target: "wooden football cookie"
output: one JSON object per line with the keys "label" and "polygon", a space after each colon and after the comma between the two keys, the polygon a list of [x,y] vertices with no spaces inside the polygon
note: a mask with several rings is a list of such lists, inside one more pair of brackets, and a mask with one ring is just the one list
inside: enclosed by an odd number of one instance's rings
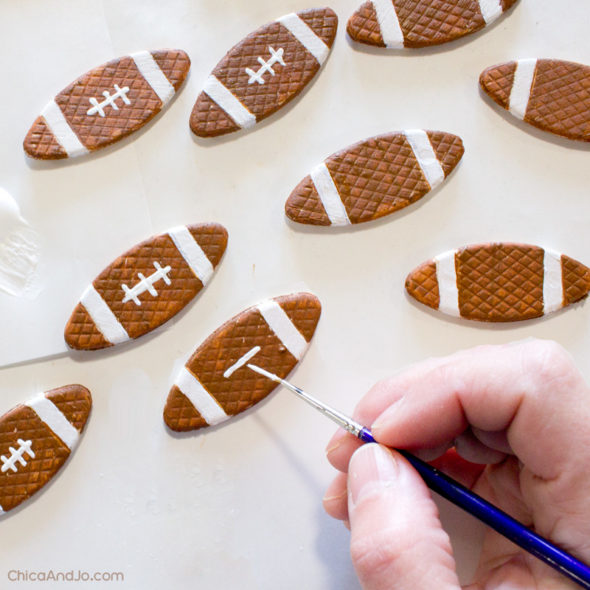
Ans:
{"label": "wooden football cookie", "polygon": [[574,140],[590,141],[590,66],[565,61],[549,59],[523,59],[494,66],[487,69],[480,75],[480,84],[483,90],[497,103],[516,117],[540,129]]}
{"label": "wooden football cookie", "polygon": [[447,252],[419,266],[406,278],[406,288],[409,294],[421,303],[447,314],[468,319],[492,322],[504,322],[531,319],[550,313],[586,297],[590,289],[590,269],[574,259],[547,249],[523,244],[493,243],[471,246]]}
{"label": "wooden football cookie", "polygon": [[492,23],[514,4],[515,0],[370,0],[360,6],[348,21],[347,32],[353,40],[365,44],[395,49],[404,48],[417,48],[445,43],[478,31]]}
{"label": "wooden football cookie", "polygon": [[44,108],[40,116],[35,120],[24,141],[24,150],[29,156],[39,159],[60,159],[83,155],[111,144],[127,136],[140,128],[153,118],[174,95],[185,79],[190,67],[190,59],[184,51],[171,49],[152,51],[142,51],[108,62],[86,73],[64,89]]}
{"label": "wooden football cookie", "polygon": [[194,106],[190,119],[190,128],[197,136],[206,137],[218,136],[254,126],[257,122],[271,115],[298,95],[316,74],[328,56],[336,34],[338,18],[330,8],[318,8],[289,14],[258,29],[230,50],[210,74]]}
{"label": "wooden football cookie", "polygon": [[252,371],[245,365],[251,362],[281,377],[285,378],[303,356],[314,333],[321,313],[321,305],[316,297],[308,293],[298,293],[266,300],[234,317],[219,328],[205,340],[188,361],[178,375],[168,397],[164,411],[164,422],[174,431],[188,431],[218,424],[244,411],[263,399],[276,387],[276,383]]}
{"label": "wooden football cookie", "polygon": [[186,306],[208,282],[222,257],[227,245],[227,231],[219,224],[210,223],[176,227],[163,234],[151,238],[128,251],[117,259],[99,275],[85,291],[65,327],[65,339],[70,348],[86,350],[100,349],[137,338],[155,329],[170,319]]}
{"label": "wooden football cookie", "polygon": [[464,152],[462,140],[458,136],[438,131],[409,130],[402,132],[387,134],[371,138],[351,146],[331,156],[313,170],[293,191],[286,202],[285,209],[287,217],[299,223],[318,225],[342,225],[362,223],[390,214],[411,204],[442,183],[459,162]]}
{"label": "wooden football cookie", "polygon": [[69,385],[46,392],[27,402],[14,408],[0,418],[0,514],[10,511],[37,492],[58,472],[77,445],[90,413],[92,402],[90,392],[82,385]]}

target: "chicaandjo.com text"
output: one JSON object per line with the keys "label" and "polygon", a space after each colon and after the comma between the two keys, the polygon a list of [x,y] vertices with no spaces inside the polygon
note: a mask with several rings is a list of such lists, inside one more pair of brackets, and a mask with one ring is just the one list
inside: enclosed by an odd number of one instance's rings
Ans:
{"label": "chicaandjo.com text", "polygon": [[56,571],[51,569],[41,571],[12,569],[7,572],[8,582],[54,582],[118,582],[124,582],[124,574],[121,572],[114,572],[100,571],[90,572],[82,570]]}

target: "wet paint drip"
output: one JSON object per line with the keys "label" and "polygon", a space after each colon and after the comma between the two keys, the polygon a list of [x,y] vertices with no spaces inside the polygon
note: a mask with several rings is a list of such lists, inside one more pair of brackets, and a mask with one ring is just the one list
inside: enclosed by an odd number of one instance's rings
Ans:
{"label": "wet paint drip", "polygon": [[17,203],[8,192],[0,188],[0,290],[13,296],[33,299],[38,295],[41,289],[37,270],[39,259],[39,236],[35,231],[21,215]]}

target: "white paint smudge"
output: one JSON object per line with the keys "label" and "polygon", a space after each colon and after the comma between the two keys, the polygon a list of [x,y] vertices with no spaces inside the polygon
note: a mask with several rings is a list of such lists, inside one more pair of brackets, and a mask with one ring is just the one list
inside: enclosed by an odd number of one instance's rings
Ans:
{"label": "white paint smudge", "polygon": [[0,290],[13,296],[34,299],[41,291],[37,269],[39,258],[39,236],[35,231],[21,215],[18,205],[11,195],[0,187]]}

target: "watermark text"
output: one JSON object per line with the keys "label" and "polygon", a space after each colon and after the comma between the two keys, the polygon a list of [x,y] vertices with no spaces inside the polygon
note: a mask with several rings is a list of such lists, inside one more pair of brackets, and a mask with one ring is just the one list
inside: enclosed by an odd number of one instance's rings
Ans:
{"label": "watermark text", "polygon": [[13,582],[124,582],[124,576],[123,572],[118,572],[98,571],[92,572],[81,570],[56,571],[52,569],[35,571],[36,570],[26,570],[12,569],[7,572],[8,581]]}

